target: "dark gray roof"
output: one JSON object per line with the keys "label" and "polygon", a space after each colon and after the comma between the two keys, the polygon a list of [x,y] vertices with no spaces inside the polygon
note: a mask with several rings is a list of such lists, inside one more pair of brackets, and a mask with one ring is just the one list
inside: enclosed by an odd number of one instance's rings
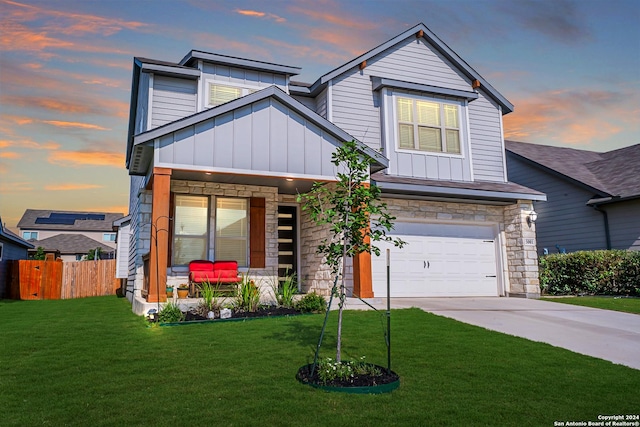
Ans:
{"label": "dark gray roof", "polygon": [[60,234],[48,238],[33,242],[36,248],[42,246],[45,251],[52,251],[56,250],[63,254],[85,254],[94,249],[100,247],[103,252],[108,253],[115,251],[115,249],[93,239],[81,234]]}
{"label": "dark gray roof", "polygon": [[602,153],[592,151],[525,143],[513,141],[506,141],[506,150],[527,160],[591,188],[604,196],[622,198],[640,196],[640,143],[628,147]]}
{"label": "dark gray roof", "polygon": [[[62,230],[85,231],[98,231],[111,232],[114,221],[123,217],[123,213],[95,212],[69,211],[45,210],[27,209],[18,224],[18,228],[22,230]],[[52,216],[66,216],[67,221],[57,221],[52,219]],[[92,219],[81,219],[71,220],[75,215],[79,218],[83,217]],[[94,218],[105,216],[104,219],[94,219]]]}
{"label": "dark gray roof", "polygon": [[491,201],[512,202],[519,199],[530,200],[546,200],[546,195],[538,191],[515,183],[507,182],[506,183],[482,181],[465,182],[459,181],[447,181],[396,176],[387,175],[382,172],[378,172],[371,175],[371,180],[385,192],[421,196],[428,196],[455,199],[487,200]]}
{"label": "dark gray roof", "polygon": [[33,244],[21,238],[17,235],[5,227],[0,217],[0,240],[10,241],[20,246],[30,249],[34,247]]}

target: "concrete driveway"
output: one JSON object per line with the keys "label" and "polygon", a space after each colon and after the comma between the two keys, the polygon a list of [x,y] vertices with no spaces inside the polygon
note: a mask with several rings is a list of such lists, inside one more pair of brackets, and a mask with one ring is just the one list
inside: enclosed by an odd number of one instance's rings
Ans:
{"label": "concrete driveway", "polygon": [[[406,308],[417,307],[428,312],[492,330],[536,341],[543,342],[579,353],[621,364],[640,370],[640,315],[570,305],[552,302],[519,298],[391,298],[392,308]],[[368,307],[359,300],[348,298],[346,309],[365,309]],[[379,309],[386,309],[386,300],[374,298],[366,301]]]}

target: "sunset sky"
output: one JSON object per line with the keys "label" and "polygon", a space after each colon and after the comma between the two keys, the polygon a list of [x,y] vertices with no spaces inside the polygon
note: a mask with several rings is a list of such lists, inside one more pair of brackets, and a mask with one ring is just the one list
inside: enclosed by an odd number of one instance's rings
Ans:
{"label": "sunset sky", "polygon": [[302,67],[302,73],[294,79],[312,83],[322,75],[420,22],[428,27],[515,105],[515,112],[504,117],[505,137],[519,141],[604,151],[640,143],[640,0],[451,0],[447,1],[379,0],[346,1],[330,0],[273,1],[143,0],[81,0],[16,1],[0,0],[0,216],[13,230],[26,208],[127,212],[129,180],[124,163],[133,56],[177,62],[192,49]]}

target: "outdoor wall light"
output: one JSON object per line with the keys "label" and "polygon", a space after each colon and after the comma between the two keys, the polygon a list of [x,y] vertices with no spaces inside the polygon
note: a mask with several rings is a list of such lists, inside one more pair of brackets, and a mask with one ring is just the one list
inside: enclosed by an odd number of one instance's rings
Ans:
{"label": "outdoor wall light", "polygon": [[155,308],[153,309],[148,310],[147,315],[149,323],[150,322],[156,322],[158,319],[158,312]]}
{"label": "outdoor wall light", "polygon": [[538,215],[537,214],[534,210],[532,210],[527,217],[527,223],[530,228],[534,222],[535,223],[537,220]]}

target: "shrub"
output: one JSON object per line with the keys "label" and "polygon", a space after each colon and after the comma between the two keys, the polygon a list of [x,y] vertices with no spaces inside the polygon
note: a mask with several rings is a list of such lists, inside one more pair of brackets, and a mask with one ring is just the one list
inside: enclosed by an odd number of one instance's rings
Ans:
{"label": "shrub", "polygon": [[617,250],[601,251],[582,251],[566,254],[551,254],[540,258],[540,281],[542,293],[552,295],[623,295],[640,296],[640,252]]}
{"label": "shrub", "polygon": [[181,310],[179,306],[174,302],[170,301],[161,309],[158,315],[159,322],[166,323],[180,322],[184,320],[184,315]]}
{"label": "shrub", "polygon": [[325,310],[327,305],[326,301],[324,297],[313,292],[307,294],[299,300],[295,307],[302,312],[315,312],[313,313],[321,312]]}

